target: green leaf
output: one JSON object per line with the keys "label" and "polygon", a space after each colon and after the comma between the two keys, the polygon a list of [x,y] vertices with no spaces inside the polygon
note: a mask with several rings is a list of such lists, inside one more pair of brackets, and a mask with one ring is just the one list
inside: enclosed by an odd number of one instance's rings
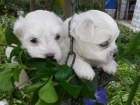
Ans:
{"label": "green leaf", "polygon": [[134,53],[140,61],[140,51],[137,51],[135,52]]}
{"label": "green leaf", "polygon": [[129,85],[127,85],[125,86],[128,93],[129,93],[131,89]]}
{"label": "green leaf", "polygon": [[63,87],[59,85],[55,87],[55,89],[59,98],[59,100],[53,105],[61,105],[62,102],[64,97],[66,96],[64,96],[65,92],[66,91],[62,88]]}
{"label": "green leaf", "polygon": [[39,87],[38,89],[36,89],[33,93],[32,100],[31,101],[31,105],[35,105],[37,102],[39,98],[38,93],[40,89]]}
{"label": "green leaf", "polygon": [[126,57],[124,58],[122,58],[122,60],[133,67],[132,62],[132,60]]}
{"label": "green leaf", "polygon": [[77,98],[80,92],[82,87],[80,86],[75,86],[70,84],[63,80],[60,81],[60,82],[63,88],[75,99]]}
{"label": "green leaf", "polygon": [[137,48],[140,44],[140,39],[139,41],[140,37],[140,32],[136,34],[131,40],[128,47],[129,47],[129,51],[131,51]]}
{"label": "green leaf", "polygon": [[134,96],[135,96],[140,83],[140,73],[138,73],[137,77],[136,77],[133,85],[129,94],[129,95],[126,105],[132,105],[132,100],[133,102]]}
{"label": "green leaf", "polygon": [[16,36],[16,34],[15,36],[13,32],[11,32],[11,31],[8,27],[5,32],[5,34],[6,42],[10,45],[13,43],[17,45],[21,46],[21,42],[19,40]]}
{"label": "green leaf", "polygon": [[3,71],[0,75],[0,93],[6,92],[12,89],[13,88],[11,80],[12,74],[11,75],[11,70],[7,70]]}
{"label": "green leaf", "polygon": [[89,99],[87,98],[96,99],[94,95],[94,94],[90,88],[89,86],[88,88],[88,84],[83,80],[82,82],[81,80],[82,88],[81,93],[83,97]]}
{"label": "green leaf", "polygon": [[10,60],[11,62],[11,58],[14,56],[18,56],[18,55],[22,49],[18,46],[14,47],[14,48],[11,53],[10,56]]}
{"label": "green leaf", "polygon": [[35,84],[30,85],[32,86],[27,87],[27,90],[26,88],[25,93],[29,93],[34,91],[38,88],[45,84],[45,82],[39,82]]}
{"label": "green leaf", "polygon": [[97,75],[98,77],[97,73],[92,81],[90,81],[86,80],[87,86],[88,86],[92,93],[93,94],[94,94],[97,88],[97,83],[98,85],[97,80]]}
{"label": "green leaf", "polygon": [[49,77],[44,77],[40,79],[42,80],[40,81],[47,82],[49,78]]}
{"label": "green leaf", "polygon": [[124,77],[123,80],[126,84],[130,84],[130,85],[134,83],[134,81],[133,81],[129,78],[128,77]]}
{"label": "green leaf", "polygon": [[41,78],[45,77],[50,76],[56,73],[56,72],[55,68],[54,70],[52,69],[50,69],[43,67],[39,68],[36,69],[36,73],[35,77],[37,78]]}
{"label": "green leaf", "polygon": [[55,77],[57,81],[58,79],[58,81],[63,79],[67,79],[66,78],[68,75],[72,70],[70,67],[64,64],[65,65],[61,65],[59,70],[55,73]]}
{"label": "green leaf", "polygon": [[[81,86],[81,79],[78,76],[75,75],[74,70],[69,74],[68,78],[71,78],[69,82],[70,84],[72,84],[72,85]],[[75,75],[75,76],[74,75]],[[73,77],[74,76],[74,77]],[[71,77],[72,77],[72,78]]]}
{"label": "green leaf", "polygon": [[28,67],[32,67],[37,68],[45,65],[46,59],[38,58],[28,58],[30,59],[26,60],[25,65]]}
{"label": "green leaf", "polygon": [[53,86],[52,81],[51,79],[40,89],[38,94],[39,96],[44,102],[49,103],[55,103],[58,99],[57,93],[56,92]]}
{"label": "green leaf", "polygon": [[23,51],[22,49],[18,55],[18,62],[20,65],[24,65],[22,63],[22,57],[24,49]]}
{"label": "green leaf", "polygon": [[[139,97],[140,95],[136,95],[135,96],[135,101],[136,99],[139,103],[140,102],[140,98]],[[136,94],[137,94],[137,93],[136,92]],[[137,103],[137,105],[138,105],[138,104]]]}
{"label": "green leaf", "polygon": [[122,44],[123,45],[118,46],[118,55],[119,57],[125,54],[126,52],[126,46]]}
{"label": "green leaf", "polygon": [[117,41],[116,45],[117,43],[117,47],[118,46],[122,45],[121,39],[121,35],[120,37],[118,37]]}
{"label": "green leaf", "polygon": [[35,105],[48,105],[48,104],[44,102],[44,101],[39,98],[39,99]]}
{"label": "green leaf", "polygon": [[57,65],[56,60],[52,59],[46,59],[46,63],[47,65],[46,66],[50,68],[53,68]]}
{"label": "green leaf", "polygon": [[5,70],[14,69],[12,68],[16,68],[20,65],[17,63],[7,63],[3,64],[3,65],[5,69]]}
{"label": "green leaf", "polygon": [[15,81],[19,82],[19,76],[22,69],[20,68],[16,68],[18,69],[15,69],[13,73],[13,77]]}

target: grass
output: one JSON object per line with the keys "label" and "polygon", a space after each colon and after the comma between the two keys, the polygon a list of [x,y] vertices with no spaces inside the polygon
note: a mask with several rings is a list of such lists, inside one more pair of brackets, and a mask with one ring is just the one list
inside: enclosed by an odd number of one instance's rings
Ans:
{"label": "grass", "polygon": [[[131,88],[138,73],[137,69],[131,66],[124,62],[120,61],[119,63],[118,61],[118,66],[119,64],[117,74],[115,75],[116,79],[117,80],[112,82],[106,87],[107,89],[108,98],[109,104],[107,105],[125,105],[126,102],[128,98],[128,96],[130,92]],[[140,86],[138,89],[138,92],[137,92],[133,101],[133,104],[131,105],[139,105],[140,103]]]}
{"label": "grass", "polygon": [[[130,65],[127,63],[118,59],[117,61],[118,65],[118,69],[116,74],[115,77],[115,81],[111,82],[106,88],[107,88],[107,92],[108,100],[109,101],[108,105],[125,105],[127,101],[130,91],[136,77],[140,70],[140,65],[139,67],[140,61],[131,63],[131,65]],[[126,45],[129,44],[129,43],[132,38],[136,33],[131,30],[127,27],[123,25],[119,24],[118,24],[120,31],[120,36],[118,37],[121,37],[122,44]],[[140,105],[140,85],[139,87],[133,101],[132,105]]]}
{"label": "grass", "polygon": [[[0,63],[3,63],[6,58],[5,57],[5,46],[0,46]],[[0,26],[0,43],[7,43],[5,41],[4,32],[5,28],[2,28],[1,24]]]}

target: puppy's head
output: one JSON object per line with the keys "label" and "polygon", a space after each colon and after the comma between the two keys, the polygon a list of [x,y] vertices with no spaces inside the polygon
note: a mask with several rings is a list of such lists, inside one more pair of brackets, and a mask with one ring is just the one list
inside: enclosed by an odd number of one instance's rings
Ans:
{"label": "puppy's head", "polygon": [[92,10],[87,12],[79,14],[80,15],[75,15],[73,19],[71,25],[71,33],[72,35],[75,39],[75,46],[77,46],[76,49],[79,54],[80,55],[84,58],[98,63],[106,63],[111,61],[116,56],[117,52],[117,47],[115,43],[116,40],[119,34],[119,30],[117,25],[115,21],[107,14],[103,12],[96,10]]}
{"label": "puppy's head", "polygon": [[57,60],[60,60],[62,54],[61,53],[60,45],[63,39],[62,38],[61,34],[62,30],[61,26],[62,24],[62,20],[53,13],[48,11],[40,10],[36,10],[38,11],[31,12],[26,15],[25,18],[21,17],[15,22],[14,27],[14,32],[17,37],[18,37],[22,44],[22,47],[26,49],[31,57],[44,58],[48,57],[49,58],[53,58]]}

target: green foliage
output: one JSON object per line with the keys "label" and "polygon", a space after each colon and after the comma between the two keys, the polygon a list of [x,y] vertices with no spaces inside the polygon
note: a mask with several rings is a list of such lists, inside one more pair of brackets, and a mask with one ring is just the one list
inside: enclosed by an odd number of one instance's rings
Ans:
{"label": "green foliage", "polygon": [[36,0],[36,9],[40,9],[52,11],[59,15],[60,16],[62,16],[62,10],[63,4],[63,0]]}
{"label": "green foliage", "polygon": [[[109,105],[124,105],[127,101],[129,94],[133,85],[133,84],[138,72],[139,72],[140,56],[139,57],[140,51],[140,47],[139,49],[140,43],[140,39],[139,41],[140,33],[133,32],[133,30],[131,30],[128,28],[122,25],[119,25],[119,27],[121,31],[120,35],[117,42],[118,50],[118,55],[116,59],[118,62],[119,68],[118,66],[118,71],[116,75],[116,82],[114,82],[110,83],[107,87],[108,93]],[[140,97],[140,94],[138,93],[132,95],[135,95],[134,99],[131,100],[133,100],[132,105],[139,105],[140,102],[138,97]],[[139,92],[140,90],[140,85],[137,91]],[[139,84],[138,81],[137,84]]]}
{"label": "green foliage", "polygon": [[[136,70],[136,68],[134,68],[126,63],[122,62],[124,61],[119,61],[118,63],[119,67],[118,65],[118,70],[116,76],[115,75],[116,80],[108,84],[107,88],[106,86],[108,99],[109,101],[109,105],[123,105],[127,102],[128,96],[130,92],[131,88],[138,73]],[[139,99],[138,97],[140,97],[139,90],[140,92],[140,87],[139,87],[136,94],[135,93],[135,97],[134,97],[132,105],[139,105],[140,100]]]}
{"label": "green foliage", "polygon": [[5,32],[5,36],[7,44],[12,45],[10,44],[15,44],[21,46],[21,43],[18,39],[9,29],[8,27]]}
{"label": "green foliage", "polygon": [[5,51],[5,45],[6,43],[4,34],[6,29],[6,27],[10,27],[11,30],[13,27],[13,23],[15,20],[15,18],[13,16],[9,15],[2,15],[4,16],[0,16],[0,47],[1,45],[0,50],[0,63],[5,62],[6,58],[5,57],[5,53],[4,55]]}
{"label": "green foliage", "polygon": [[105,0],[78,0],[78,4],[76,8],[77,10],[77,12],[81,12],[82,10],[82,12],[94,9],[98,10],[102,10],[102,8],[103,4],[101,3]]}
{"label": "green foliage", "polygon": [[[94,94],[96,90],[97,86],[97,74],[93,81],[88,81],[77,78],[72,69],[66,65],[65,64],[61,65],[57,64],[56,60],[36,58],[32,58],[28,55],[26,50],[20,48],[21,44],[14,34],[7,28],[5,34],[5,39],[6,37],[7,44],[12,45],[10,44],[14,43],[18,45],[12,50],[9,61],[11,61],[11,58],[15,56],[15,59],[17,59],[18,63],[7,63],[3,65],[3,69],[2,69],[0,77],[0,81],[2,84],[0,89],[0,93],[3,94],[9,94],[6,92],[14,92],[15,88],[14,86],[14,82],[19,80],[19,75],[22,69],[26,71],[29,76],[29,81],[27,81],[29,85],[25,88],[25,94],[29,94],[33,97],[31,97],[32,102],[31,100],[32,105],[38,105],[43,104],[45,105],[50,104],[55,105],[59,105],[65,100],[69,98],[76,99],[82,96],[89,98],[95,99]],[[3,98],[5,97],[4,95]]]}
{"label": "green foliage", "polygon": [[[13,29],[13,25],[15,21],[15,17],[11,15],[5,14],[7,15],[0,16],[0,27],[4,28],[9,27],[11,29]],[[4,30],[3,29],[3,31],[4,31]],[[4,34],[3,33],[3,35],[4,35]]]}
{"label": "green foliage", "polygon": [[[58,96],[54,88],[52,78],[52,76],[49,81],[42,87],[41,88],[38,93],[39,97],[39,102],[41,100],[45,102],[46,103],[51,104],[49,103],[54,103],[58,100]],[[46,90],[47,90],[47,91],[46,92]]]}
{"label": "green foliage", "polygon": [[[74,74],[72,69],[65,65],[58,65],[55,60],[32,58],[27,54],[26,50],[22,49],[18,46],[19,47],[15,47],[11,54],[11,59],[13,55],[17,57],[16,58],[19,64],[15,63],[7,63],[6,59],[3,60],[4,56],[4,51],[5,47],[0,47],[0,84],[1,82],[0,91],[0,99],[6,98],[9,102],[10,104],[15,105],[47,105],[48,100],[52,102],[56,101],[57,102],[53,105],[60,105],[61,102],[64,105],[64,97],[69,98],[75,98],[81,96],[81,95],[86,98],[90,98],[95,99],[94,94],[95,91],[97,87],[97,77],[92,81],[91,82],[79,79]],[[124,105],[127,101],[130,92],[133,85],[135,79],[139,71],[140,54],[139,39],[139,33],[135,33],[128,28],[122,25],[118,25],[121,31],[120,36],[117,42],[119,53],[117,58],[116,59],[118,63],[118,71],[115,77],[116,80],[111,82],[106,86],[107,92],[108,101],[108,105]],[[28,85],[23,89],[18,90],[18,88],[14,86],[14,82],[18,80],[21,69],[25,69],[30,78],[29,82],[28,80]],[[5,43],[5,39],[4,35],[6,28],[4,27],[9,26],[7,21],[5,21],[6,25],[4,24],[0,24],[0,39],[1,37],[0,43]],[[133,100],[132,105],[139,105],[140,103],[140,84]],[[39,96],[39,92],[45,91],[43,87],[47,87],[50,91],[45,90],[46,92],[42,94],[42,92]],[[7,40],[9,44],[13,42],[13,40]],[[49,96],[48,99],[47,99],[43,97]],[[4,18],[8,18],[8,16],[4,16]],[[11,33],[8,32],[9,35],[10,37]],[[51,91],[53,94],[49,95]],[[18,42],[18,38],[17,40],[14,42]],[[18,45],[20,45],[19,42]],[[11,22],[12,23],[13,19]],[[33,100],[35,101],[30,101]]]}
{"label": "green foliage", "polygon": [[139,46],[140,48],[140,43],[139,39],[140,37],[140,33],[136,33],[132,38],[130,41],[130,43],[126,44],[126,45],[122,43],[121,36],[120,37],[118,40],[118,44],[117,42],[118,48],[118,55],[116,59],[117,60],[122,60],[128,63],[128,64],[132,64],[137,62],[138,64],[140,61],[140,50]]}
{"label": "green foliage", "polygon": [[30,1],[28,0],[2,0],[0,3],[0,15],[4,15],[9,14],[17,17],[17,11],[22,10],[26,12],[29,12],[30,6]]}
{"label": "green foliage", "polygon": [[0,93],[2,93],[12,89],[12,84],[11,79],[12,75],[11,74],[11,70],[5,70],[1,73],[0,78],[0,82],[1,84],[0,89]]}
{"label": "green foliage", "polygon": [[136,78],[133,85],[128,98],[126,105],[131,105],[135,95],[137,91],[138,87],[140,83],[140,73],[139,73]]}
{"label": "green foliage", "polygon": [[70,84],[63,80],[61,80],[60,83],[65,90],[73,97],[71,98],[77,99],[78,98],[78,94],[79,94],[81,90],[81,86],[75,86]]}
{"label": "green foliage", "polygon": [[1,72],[0,77],[0,82],[1,84],[0,89],[0,93],[6,92],[12,89],[13,88],[12,83],[12,77],[14,76],[12,72],[14,68],[16,70],[18,68],[18,64],[16,63],[5,63],[3,66],[3,72]]}

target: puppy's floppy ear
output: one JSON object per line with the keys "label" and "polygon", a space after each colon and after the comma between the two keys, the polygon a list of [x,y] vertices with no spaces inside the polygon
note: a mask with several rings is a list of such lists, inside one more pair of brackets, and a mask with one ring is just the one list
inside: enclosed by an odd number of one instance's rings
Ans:
{"label": "puppy's floppy ear", "polygon": [[75,31],[76,36],[80,38],[81,41],[86,42],[90,42],[92,39],[94,35],[94,26],[93,21],[89,19],[84,19],[86,20],[78,20],[74,21],[75,25],[72,26],[74,26],[73,29],[74,33]]}
{"label": "puppy's floppy ear", "polygon": [[24,25],[25,19],[23,17],[19,17],[19,19],[14,23],[14,27],[13,31],[14,29],[14,33],[18,38],[22,37],[22,30]]}

